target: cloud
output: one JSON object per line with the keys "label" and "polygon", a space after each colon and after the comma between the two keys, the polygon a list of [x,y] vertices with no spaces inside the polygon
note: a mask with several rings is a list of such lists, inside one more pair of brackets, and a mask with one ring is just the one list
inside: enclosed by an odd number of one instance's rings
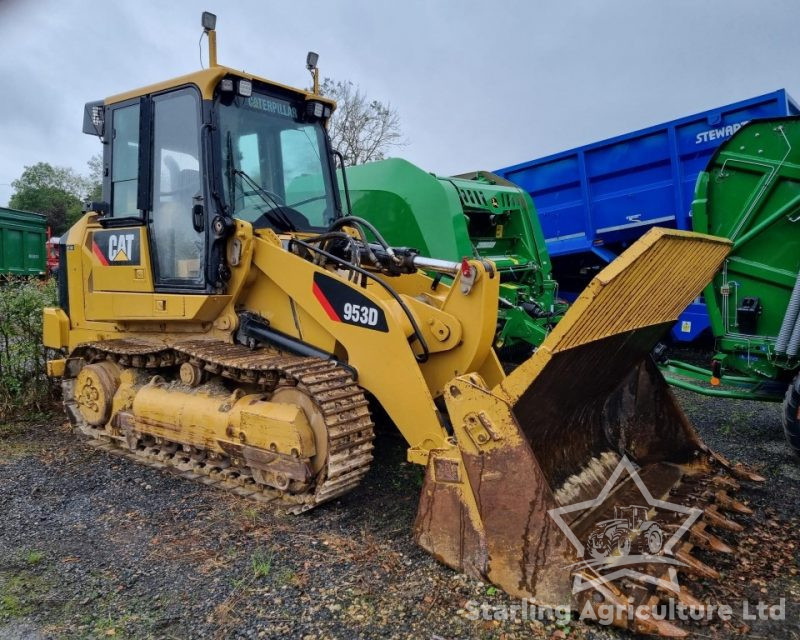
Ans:
{"label": "cloud", "polygon": [[85,170],[85,161],[100,148],[97,139],[81,133],[82,107],[88,101],[199,69],[200,12],[217,9],[220,62],[291,84],[307,87],[309,79],[303,63],[309,48],[319,52],[322,75],[355,81],[371,95],[397,106],[409,144],[397,153],[431,171],[453,173],[504,166],[783,87],[800,96],[792,62],[800,51],[794,27],[798,11],[793,0],[771,0],[757,11],[745,0],[624,0],[553,2],[513,0],[495,3],[449,0],[404,2],[307,0],[301,4],[241,0],[214,7],[205,2],[156,2],[84,3],[76,0],[4,1],[0,1],[0,21],[4,27],[0,75],[7,89],[0,106],[0,204],[11,194],[7,186],[27,165],[41,160]]}

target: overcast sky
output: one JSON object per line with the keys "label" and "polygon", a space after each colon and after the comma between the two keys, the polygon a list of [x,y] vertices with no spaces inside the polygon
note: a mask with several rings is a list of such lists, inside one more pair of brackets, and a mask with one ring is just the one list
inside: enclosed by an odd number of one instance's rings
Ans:
{"label": "overcast sky", "polygon": [[81,133],[83,103],[199,69],[200,12],[205,8],[218,14],[219,63],[297,86],[309,85],[304,63],[309,48],[319,52],[322,75],[355,81],[371,96],[391,103],[398,109],[408,145],[393,152],[429,170],[444,174],[501,167],[784,87],[800,99],[798,22],[799,0],[561,0],[543,1],[369,0],[285,1],[204,0],[81,2],[75,0],[0,0],[2,99],[0,103],[0,204],[5,204],[12,191],[9,185],[26,166],[41,160],[86,172],[86,160],[101,147],[96,138]]}

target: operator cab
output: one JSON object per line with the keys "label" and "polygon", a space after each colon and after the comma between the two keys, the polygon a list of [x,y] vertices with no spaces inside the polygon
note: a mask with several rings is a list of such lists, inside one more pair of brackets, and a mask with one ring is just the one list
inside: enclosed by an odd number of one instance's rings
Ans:
{"label": "operator cab", "polygon": [[145,241],[156,291],[215,293],[224,291],[230,272],[225,259],[225,242],[237,218],[252,224],[255,229],[269,229],[279,234],[322,231],[342,214],[329,139],[325,127],[335,105],[317,93],[316,54],[310,54],[306,65],[314,77],[314,92],[304,92],[217,65],[213,21],[209,26],[204,13],[203,26],[209,38],[209,69],[86,105],[84,132],[99,136],[104,145],[103,203],[90,203],[104,229],[136,228],[131,243],[122,235],[123,253],[118,255],[118,243],[103,258],[108,263],[120,255],[131,264]]}

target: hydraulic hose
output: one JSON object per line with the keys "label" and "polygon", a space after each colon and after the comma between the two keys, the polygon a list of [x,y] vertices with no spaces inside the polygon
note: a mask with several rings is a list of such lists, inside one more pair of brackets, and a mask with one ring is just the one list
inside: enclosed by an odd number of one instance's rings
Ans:
{"label": "hydraulic hose", "polygon": [[428,361],[430,353],[429,347],[413,314],[397,292],[380,278],[360,267],[353,265],[330,253],[305,241],[294,238],[290,242],[290,249],[292,244],[296,244],[312,251],[318,252],[327,258],[361,274],[361,275],[374,281],[391,295],[401,308],[411,324],[414,334],[414,338],[419,344],[422,349],[422,354],[414,354],[417,361],[423,363]]}
{"label": "hydraulic hose", "polygon": [[798,315],[786,349],[786,355],[791,356],[797,356],[798,352],[800,349],[800,315]]}
{"label": "hydraulic hose", "polygon": [[788,352],[789,345],[795,337],[794,333],[798,333],[797,341],[794,347],[794,352],[790,355],[796,355],[798,346],[800,346],[800,332],[798,332],[798,315],[800,315],[800,272],[799,272],[777,337],[775,350],[777,354],[784,354]]}
{"label": "hydraulic hose", "polygon": [[[392,258],[395,259],[395,254],[391,246],[386,241],[372,223],[363,218],[355,216],[345,216],[338,219],[331,225],[329,229],[333,230],[337,229],[341,226],[346,226],[347,224],[360,225],[368,229],[373,234],[377,241]],[[364,237],[365,244],[367,242]]]}
{"label": "hydraulic hose", "polygon": [[368,258],[373,262],[377,262],[377,258],[369,245],[369,241],[364,230],[364,227],[358,222],[362,219],[351,216],[345,216],[334,221],[329,227],[327,233],[333,233],[340,228],[347,225],[348,221],[356,231],[367,250]]}
{"label": "hydraulic hose", "polygon": [[[360,266],[360,253],[355,238],[348,234],[343,232],[334,231],[330,231],[313,237],[305,239],[307,243],[314,244],[320,244],[321,247],[326,248],[328,241],[335,239],[343,240],[349,244],[351,263],[356,266]],[[315,263],[319,264],[318,259],[324,257],[320,254],[316,254]],[[356,272],[351,271],[351,282]]]}

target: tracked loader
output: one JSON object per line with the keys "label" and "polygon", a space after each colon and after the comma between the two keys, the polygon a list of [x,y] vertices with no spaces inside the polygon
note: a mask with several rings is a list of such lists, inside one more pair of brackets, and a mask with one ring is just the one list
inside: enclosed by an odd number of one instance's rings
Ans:
{"label": "tracked loader", "polygon": [[[426,257],[412,249],[387,245],[376,227],[343,211],[326,125],[335,105],[324,97],[216,64],[214,17],[206,13],[203,24],[210,40],[210,68],[86,105],[84,130],[101,138],[104,156],[104,201],[95,203],[60,240],[59,306],[44,311],[44,342],[63,355],[48,362],[48,373],[62,381],[65,410],[76,431],[97,447],[299,514],[353,490],[365,476],[373,456],[372,401],[380,405],[408,443],[408,460],[427,469],[413,534],[420,545],[445,564],[545,606],[612,607],[614,624],[640,632],[682,635],[686,631],[646,613],[655,603],[670,600],[704,606],[673,580],[660,579],[675,568],[712,579],[717,572],[694,554],[698,547],[711,553],[732,551],[715,532],[742,529],[730,513],[748,509],[727,494],[738,480],[759,478],[709,450],[689,423],[648,355],[651,348],[712,277],[728,252],[728,241],[685,232],[653,230],[597,276],[532,357],[506,376],[493,351],[500,279],[492,262],[469,258],[455,263]],[[640,478],[659,507],[667,499],[696,519],[689,528],[666,522],[684,536],[657,555],[637,558],[635,576],[597,578],[598,568],[581,563],[580,541],[634,499]],[[449,287],[427,274],[441,272],[453,279]],[[316,55],[306,62],[316,77]],[[591,587],[575,589],[579,578]]]}

